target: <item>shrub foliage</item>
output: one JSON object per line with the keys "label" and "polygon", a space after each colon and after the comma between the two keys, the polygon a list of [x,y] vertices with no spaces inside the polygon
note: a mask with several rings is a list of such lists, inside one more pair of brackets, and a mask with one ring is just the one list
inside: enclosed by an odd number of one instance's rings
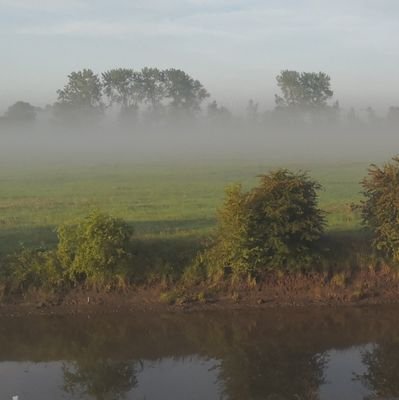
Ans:
{"label": "shrub foliage", "polygon": [[75,283],[80,283],[85,282],[95,284],[100,284],[116,279],[124,278],[129,258],[130,258],[129,247],[129,240],[132,232],[128,225],[123,221],[97,211],[93,211],[85,218],[74,223],[65,224],[58,228],[58,233],[59,243],[57,249],[57,254],[60,262],[69,280]]}
{"label": "shrub foliage", "polygon": [[6,259],[0,275],[0,280],[5,283],[5,291],[9,294],[23,294],[32,289],[59,290],[63,285],[63,272],[59,263],[55,252],[41,249],[27,249],[23,248],[18,252],[8,256]]}
{"label": "shrub foliage", "polygon": [[260,184],[246,193],[239,184],[228,188],[223,206],[218,213],[218,226],[214,243],[199,259],[199,263],[206,264],[210,274],[220,274],[230,270],[235,274],[254,274],[269,270],[296,270],[311,266],[317,256],[317,244],[324,230],[325,222],[324,214],[317,206],[317,192],[321,187],[318,183],[309,178],[308,174],[301,172],[292,172],[286,169],[278,169],[260,177]]}
{"label": "shrub foliage", "polygon": [[57,230],[58,236],[58,245],[55,250],[37,249],[22,249],[16,253],[7,257],[0,269],[0,282],[4,283],[4,290],[6,294],[25,293],[30,290],[43,289],[49,291],[61,291],[72,286],[83,285],[87,287],[108,288],[124,288],[131,277],[131,255],[129,250],[132,231],[124,221],[96,211],[81,219],[61,225]]}
{"label": "shrub foliage", "polygon": [[362,181],[363,191],[366,198],[362,205],[362,215],[364,224],[371,229],[374,235],[373,244],[374,249],[395,262],[399,264],[399,156],[392,158],[392,162],[387,163],[380,168],[374,164],[370,166],[367,177]]}

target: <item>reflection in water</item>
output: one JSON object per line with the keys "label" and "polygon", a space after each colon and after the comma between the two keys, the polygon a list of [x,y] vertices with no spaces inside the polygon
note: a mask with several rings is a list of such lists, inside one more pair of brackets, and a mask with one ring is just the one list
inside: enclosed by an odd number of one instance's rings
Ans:
{"label": "reflection in water", "polygon": [[79,362],[74,362],[72,365],[68,364],[64,364],[63,369],[65,383],[64,390],[75,398],[81,398],[92,397],[99,400],[117,400],[125,397],[137,384],[135,362],[115,362],[111,360],[97,359],[92,359],[89,357]]}
{"label": "reflection in water", "polygon": [[304,343],[304,347],[297,347],[298,344],[290,343],[282,343],[278,341],[271,341],[264,337],[252,341],[251,337],[247,337],[243,342],[238,344],[234,351],[226,353],[221,365],[220,379],[224,384],[224,390],[225,398],[233,400],[267,398],[266,396],[275,399],[318,399],[318,388],[324,381],[324,367],[327,360],[323,354],[315,353]]}
{"label": "reflection in water", "polygon": [[325,382],[320,388],[320,399],[332,399],[336,400],[341,399],[348,399],[352,400],[359,399],[364,399],[369,393],[368,389],[363,386],[362,382],[354,378],[354,374],[360,374],[365,371],[361,355],[365,348],[363,345],[359,347],[355,346],[341,350],[332,350],[328,352],[327,356],[329,360],[325,368]]}
{"label": "reflection in water", "polygon": [[394,336],[387,340],[385,339],[378,344],[373,346],[372,349],[363,352],[363,362],[367,369],[366,372],[358,376],[358,377],[362,382],[374,395],[369,398],[390,398],[390,399],[399,397],[399,336]]}
{"label": "reflection in water", "polygon": [[90,318],[78,317],[44,317],[10,318],[0,320],[0,398],[10,399],[12,394],[19,394],[21,400],[93,399],[100,400],[133,399],[171,399],[175,400],[214,399],[238,400],[247,399],[308,399],[363,399],[367,397],[386,398],[399,396],[399,330],[398,307],[382,307],[323,309],[289,309],[237,312],[206,312],[202,313],[99,316]]}

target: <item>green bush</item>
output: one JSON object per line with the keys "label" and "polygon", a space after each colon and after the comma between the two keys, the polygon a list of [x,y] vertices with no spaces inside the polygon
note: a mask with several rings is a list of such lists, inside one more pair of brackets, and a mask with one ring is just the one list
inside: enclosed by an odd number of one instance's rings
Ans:
{"label": "green bush", "polygon": [[64,283],[63,278],[63,272],[56,255],[54,251],[42,250],[23,249],[18,252],[7,257],[2,272],[2,280],[5,285],[5,292],[8,294],[23,294],[32,288],[36,289],[55,290],[61,289]]}
{"label": "green bush", "polygon": [[373,243],[373,248],[378,252],[397,263],[399,263],[399,156],[392,158],[392,162],[384,164],[382,168],[375,165],[371,165],[368,171],[368,177],[362,181],[364,191],[363,192],[366,198],[362,205],[362,215],[364,224],[372,231],[374,236]]}
{"label": "green bush", "polygon": [[57,249],[57,256],[65,272],[66,277],[73,283],[85,283],[89,285],[100,285],[114,283],[123,284],[127,275],[131,256],[129,250],[129,242],[132,232],[128,225],[124,221],[96,211],[91,213],[86,217],[73,223],[67,223],[57,229],[59,242]]}
{"label": "green bush", "polygon": [[80,220],[62,225],[57,229],[59,242],[56,250],[30,249],[24,248],[2,260],[0,271],[1,295],[16,294],[23,295],[30,291],[37,289],[42,289],[46,292],[55,292],[79,284],[89,286],[117,288],[125,287],[130,278],[130,272],[131,256],[129,250],[131,230],[125,222],[102,213],[95,211]]}
{"label": "green bush", "polygon": [[227,190],[223,206],[218,213],[218,225],[215,240],[212,246],[197,258],[196,270],[201,270],[201,266],[205,267],[210,275],[223,275],[230,271],[236,275],[247,274],[253,275],[262,271],[279,270],[285,271],[302,269],[310,266],[315,262],[318,242],[324,230],[325,222],[324,214],[317,206],[317,191],[321,188],[318,183],[310,179],[306,173],[299,172],[295,173],[285,169],[278,169],[260,177],[260,185],[245,193],[239,185],[231,187]]}

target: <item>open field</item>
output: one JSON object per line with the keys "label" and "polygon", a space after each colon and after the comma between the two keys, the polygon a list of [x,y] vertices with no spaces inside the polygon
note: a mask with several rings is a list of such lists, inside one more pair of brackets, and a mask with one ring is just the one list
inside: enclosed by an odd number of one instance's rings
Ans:
{"label": "open field", "polygon": [[[226,185],[240,181],[246,188],[256,183],[256,176],[278,165],[249,161],[217,162],[184,164],[172,163],[146,164],[122,163],[73,166],[62,164],[13,166],[0,164],[0,252],[4,254],[23,244],[27,246],[51,246],[55,240],[54,227],[74,217],[85,215],[90,209],[97,208],[127,220],[135,227],[136,237],[169,241],[176,237],[188,240],[204,236],[210,232],[215,222],[215,211],[221,203]],[[359,216],[351,211],[350,204],[361,199],[359,182],[366,173],[367,162],[334,164],[288,164],[283,166],[308,170],[312,177],[320,181],[324,188],[320,195],[321,207],[328,212],[328,229],[344,231],[357,230],[360,226]]]}

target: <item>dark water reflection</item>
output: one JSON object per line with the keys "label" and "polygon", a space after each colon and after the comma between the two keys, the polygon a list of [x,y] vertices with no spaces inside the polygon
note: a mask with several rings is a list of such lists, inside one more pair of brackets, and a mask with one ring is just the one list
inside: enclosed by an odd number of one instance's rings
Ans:
{"label": "dark water reflection", "polygon": [[128,399],[164,400],[245,399],[295,400],[302,399],[384,399],[399,398],[399,307],[382,306],[378,307],[323,309],[281,309],[260,311],[218,312],[163,314],[138,314],[90,317],[33,317],[0,319],[0,399],[10,399],[15,394],[21,400],[89,399],[107,400]]}

